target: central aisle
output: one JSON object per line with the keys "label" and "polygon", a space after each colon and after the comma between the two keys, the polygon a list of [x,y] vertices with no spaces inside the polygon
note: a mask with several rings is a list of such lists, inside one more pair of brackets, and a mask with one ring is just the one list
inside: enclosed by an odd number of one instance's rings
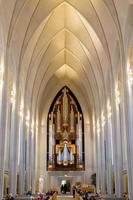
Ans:
{"label": "central aisle", "polygon": [[73,200],[74,199],[72,195],[58,195],[57,198],[57,200]]}

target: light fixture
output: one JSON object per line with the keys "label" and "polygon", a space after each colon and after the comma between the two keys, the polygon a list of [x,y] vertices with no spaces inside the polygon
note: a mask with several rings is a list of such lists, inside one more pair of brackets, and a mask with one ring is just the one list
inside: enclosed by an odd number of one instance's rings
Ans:
{"label": "light fixture", "polygon": [[105,125],[105,117],[103,112],[102,111],[101,117],[102,123],[102,127],[106,126]]}
{"label": "light fixture", "polygon": [[26,121],[26,126],[29,127],[29,123],[30,117],[29,111],[27,112]]}
{"label": "light fixture", "polygon": [[22,119],[23,117],[23,111],[24,105],[23,107],[23,102],[21,102],[20,107],[19,114]]}
{"label": "light fixture", "polygon": [[120,92],[118,88],[118,84],[116,87],[115,93],[116,97],[116,102],[118,106],[120,103]]}
{"label": "light fixture", "polygon": [[128,79],[128,83],[131,85],[133,85],[133,70],[131,66],[128,66],[127,69]]}
{"label": "light fixture", "polygon": [[31,131],[33,134],[34,130],[34,121],[32,121],[31,127]]}
{"label": "light fixture", "polygon": [[15,87],[13,85],[13,89],[11,91],[11,95],[10,100],[13,105],[15,102],[15,96],[16,92],[15,91]]}
{"label": "light fixture", "polygon": [[112,113],[112,109],[109,101],[108,100],[107,105],[108,117],[109,118],[111,118]]}
{"label": "light fixture", "polygon": [[97,122],[97,132],[100,133],[100,128],[99,119]]}

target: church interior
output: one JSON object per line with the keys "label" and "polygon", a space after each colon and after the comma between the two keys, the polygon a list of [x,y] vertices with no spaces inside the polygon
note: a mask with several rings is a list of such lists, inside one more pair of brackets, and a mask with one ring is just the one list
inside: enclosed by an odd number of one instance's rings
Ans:
{"label": "church interior", "polygon": [[85,186],[94,186],[95,193],[109,196],[122,198],[123,194],[127,194],[129,199],[133,200],[133,81],[133,0],[0,0],[0,200],[10,193],[13,195],[25,195],[29,190],[33,194],[40,193],[44,194],[52,188],[56,188],[59,194],[63,184],[68,187],[63,189],[63,192],[71,194],[73,185],[78,184]]}

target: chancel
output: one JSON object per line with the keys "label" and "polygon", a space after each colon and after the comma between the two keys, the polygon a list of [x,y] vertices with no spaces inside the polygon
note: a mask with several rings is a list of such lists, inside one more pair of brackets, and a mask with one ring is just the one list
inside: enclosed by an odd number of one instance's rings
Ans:
{"label": "chancel", "polygon": [[[133,0],[0,0],[0,200],[7,198],[17,197],[17,199],[29,198],[29,196],[40,199],[48,197],[51,200],[58,199],[62,200],[67,199],[89,199],[91,194],[98,198],[102,197],[106,200],[116,198],[120,200],[124,197],[133,200]],[[61,190],[62,182],[65,187]]]}

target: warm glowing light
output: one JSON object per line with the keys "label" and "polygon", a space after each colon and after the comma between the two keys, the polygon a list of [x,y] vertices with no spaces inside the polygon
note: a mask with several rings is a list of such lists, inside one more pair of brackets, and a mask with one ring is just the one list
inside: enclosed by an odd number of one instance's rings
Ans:
{"label": "warm glowing light", "polygon": [[128,65],[127,70],[128,77],[128,81],[129,85],[133,85],[133,68],[132,67]]}
{"label": "warm glowing light", "polygon": [[23,102],[21,102],[19,113],[20,117],[23,117],[23,108],[24,110]]}
{"label": "warm glowing light", "polygon": [[11,96],[10,100],[13,105],[15,102],[15,96],[16,92],[14,87],[13,85],[13,89],[11,91]]}
{"label": "warm glowing light", "polygon": [[32,121],[31,127],[31,131],[33,134],[34,130],[34,121]]}
{"label": "warm glowing light", "polygon": [[26,126],[29,127],[29,123],[30,117],[29,111],[27,112],[26,121]]}
{"label": "warm glowing light", "polygon": [[94,114],[93,115],[93,132],[95,132],[96,126]]}
{"label": "warm glowing light", "polygon": [[103,111],[101,115],[102,123],[102,127],[106,126],[105,125],[105,117]]}
{"label": "warm glowing light", "polygon": [[115,94],[116,92],[116,102],[118,106],[120,103],[120,92],[118,88],[118,85],[116,88]]}
{"label": "warm glowing light", "polygon": [[97,122],[97,132],[100,133],[100,128],[99,119]]}
{"label": "warm glowing light", "polygon": [[111,118],[112,113],[112,109],[109,101],[108,100],[107,105],[108,117],[109,118]]}

